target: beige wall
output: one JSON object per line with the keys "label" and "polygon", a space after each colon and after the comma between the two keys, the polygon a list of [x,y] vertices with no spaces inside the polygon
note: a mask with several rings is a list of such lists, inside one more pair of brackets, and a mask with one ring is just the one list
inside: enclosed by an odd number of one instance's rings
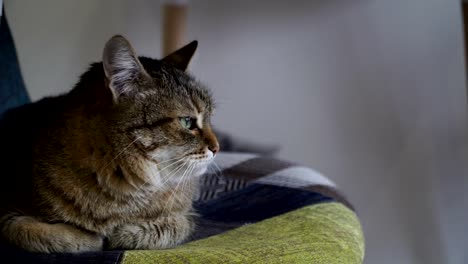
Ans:
{"label": "beige wall", "polygon": [[[344,1],[334,0],[260,1],[194,0],[190,16],[189,37],[200,41],[199,53],[192,67],[193,72],[212,88],[220,106],[213,122],[219,127],[248,139],[282,145],[281,157],[312,166],[336,181],[356,205],[364,226],[367,240],[367,263],[468,263],[464,247],[467,243],[467,181],[466,152],[467,118],[461,22],[458,0],[394,0],[390,1],[364,0]],[[6,0],[6,8],[17,43],[21,65],[32,99],[69,90],[90,62],[99,60],[104,41],[116,32],[126,35],[142,55],[159,56],[159,1],[134,1]]]}

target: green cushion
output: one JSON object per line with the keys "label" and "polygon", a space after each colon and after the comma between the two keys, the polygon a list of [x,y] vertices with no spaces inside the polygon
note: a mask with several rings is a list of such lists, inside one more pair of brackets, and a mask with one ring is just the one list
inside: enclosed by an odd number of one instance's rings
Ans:
{"label": "green cushion", "polygon": [[340,203],[332,202],[308,206],[253,224],[243,226],[225,233],[182,245],[176,248],[164,250],[140,250],[126,251],[123,260],[124,264],[157,263],[198,263],[202,264],[211,263],[343,263],[350,264],[363,262],[364,254],[364,239],[359,221],[355,213]]}

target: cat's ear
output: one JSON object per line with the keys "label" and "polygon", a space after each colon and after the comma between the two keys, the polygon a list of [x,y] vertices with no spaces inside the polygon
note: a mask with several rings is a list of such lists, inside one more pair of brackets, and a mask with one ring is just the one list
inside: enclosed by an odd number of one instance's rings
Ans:
{"label": "cat's ear", "polygon": [[185,72],[197,48],[198,44],[199,43],[195,40],[181,48],[168,55],[164,58],[161,60],[164,62],[172,65],[176,68]]}
{"label": "cat's ear", "polygon": [[103,53],[103,67],[108,83],[109,88],[111,89],[116,101],[120,96],[133,93],[136,88],[137,90],[137,82],[142,79],[149,78],[149,76],[138,59],[129,41],[122,36],[116,35],[109,40],[106,44]]}

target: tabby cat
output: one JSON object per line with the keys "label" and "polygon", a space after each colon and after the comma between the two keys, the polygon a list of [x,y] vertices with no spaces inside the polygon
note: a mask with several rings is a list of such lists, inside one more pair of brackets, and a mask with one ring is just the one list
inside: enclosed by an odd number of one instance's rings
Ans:
{"label": "tabby cat", "polygon": [[47,98],[7,112],[0,123],[0,224],[2,241],[32,252],[80,252],[107,249],[160,249],[176,246],[188,238],[194,229],[192,199],[197,190],[197,176],[203,174],[219,149],[219,144],[211,128],[210,119],[214,105],[209,91],[185,71],[197,47],[196,40],[161,60],[137,57],[129,42],[122,36],[116,35],[105,44],[102,63],[94,63],[81,77],[79,82],[69,93],[56,97]]}

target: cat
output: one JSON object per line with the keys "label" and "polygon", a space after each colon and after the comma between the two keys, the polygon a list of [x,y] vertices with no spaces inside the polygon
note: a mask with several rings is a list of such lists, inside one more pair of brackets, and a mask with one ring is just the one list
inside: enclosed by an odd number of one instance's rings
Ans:
{"label": "cat", "polygon": [[28,251],[47,253],[99,251],[105,249],[161,249],[173,247],[188,239],[194,228],[195,213],[192,207],[192,197],[196,194],[198,176],[202,175],[219,150],[219,145],[210,120],[215,106],[210,91],[185,71],[197,47],[196,40],[160,60],[137,56],[129,41],[122,36],[116,35],[105,44],[102,62],[92,64],[72,90],[60,96],[47,98],[9,111],[4,115],[0,124],[0,219],[1,236],[3,241]]}

